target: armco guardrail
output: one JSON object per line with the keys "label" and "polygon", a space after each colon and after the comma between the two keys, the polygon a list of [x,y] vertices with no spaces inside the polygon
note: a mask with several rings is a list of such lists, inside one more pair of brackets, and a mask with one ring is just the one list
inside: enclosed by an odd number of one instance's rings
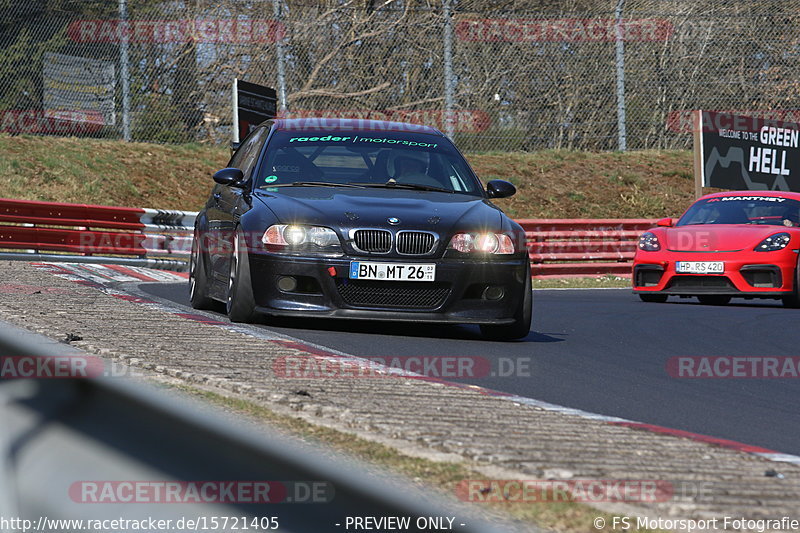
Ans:
{"label": "armco guardrail", "polygon": [[[289,533],[321,533],[347,530],[347,517],[410,517],[406,532],[432,531],[424,519],[457,515],[448,504],[397,479],[386,478],[343,457],[273,435],[252,431],[204,408],[200,409],[164,392],[125,380],[121,375],[122,367],[111,367],[113,377],[74,377],[61,380],[43,373],[32,379],[0,379],[0,517],[30,521],[28,527],[10,526],[15,530],[91,531],[140,529],[146,531],[196,531],[273,530]],[[23,368],[92,368],[88,354],[0,322],[0,359],[9,358],[22,368],[21,359],[43,359]],[[460,533],[498,533],[502,530],[471,516],[458,516],[449,531]],[[88,526],[88,520],[172,520],[171,526]],[[83,525],[52,525],[57,520],[83,520]],[[176,521],[194,520],[194,525],[176,525]]]}
{"label": "armco guardrail", "polygon": [[588,277],[600,275],[612,275],[628,277],[631,275],[631,262],[635,253],[637,241],[641,233],[655,225],[655,220],[647,219],[528,219],[516,221],[525,229],[533,277],[541,278]]}
{"label": "armco guardrail", "polygon": [[[192,231],[196,212],[191,212],[0,199],[0,259],[10,259],[114,263],[177,270],[186,270],[191,247]],[[650,219],[527,219],[518,221],[525,229],[534,278],[576,277],[606,275],[629,276],[637,239],[641,233],[656,223]]]}
{"label": "armco guardrail", "polygon": [[9,199],[0,199],[0,259],[18,259],[115,263],[178,270],[186,270],[191,247],[192,232],[196,213],[192,212],[30,201]]}

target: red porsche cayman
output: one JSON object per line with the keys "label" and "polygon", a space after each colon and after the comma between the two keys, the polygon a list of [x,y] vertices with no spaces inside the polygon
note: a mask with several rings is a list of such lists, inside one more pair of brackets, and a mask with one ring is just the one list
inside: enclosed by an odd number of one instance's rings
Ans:
{"label": "red porsche cayman", "polygon": [[701,303],[720,305],[728,303],[732,297],[781,299],[786,306],[800,307],[800,292],[798,288],[798,253],[800,249],[800,194],[775,191],[732,191],[705,195],[698,200],[677,220],[666,218],[658,221],[657,226],[641,235],[633,266],[633,289],[645,302],[665,302],[670,295],[685,297],[697,296]]}

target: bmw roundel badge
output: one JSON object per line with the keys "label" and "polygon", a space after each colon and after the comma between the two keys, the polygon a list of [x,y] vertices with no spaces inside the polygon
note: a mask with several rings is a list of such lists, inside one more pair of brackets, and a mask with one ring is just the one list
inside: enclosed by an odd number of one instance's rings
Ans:
{"label": "bmw roundel badge", "polygon": [[398,218],[394,217],[389,217],[387,220],[388,223],[392,225],[397,225],[401,222],[400,221]]}

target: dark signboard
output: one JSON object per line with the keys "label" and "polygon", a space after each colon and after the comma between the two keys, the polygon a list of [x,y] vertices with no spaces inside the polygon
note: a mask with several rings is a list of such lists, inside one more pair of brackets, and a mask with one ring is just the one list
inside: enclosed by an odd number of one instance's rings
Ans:
{"label": "dark signboard", "polygon": [[244,139],[253,127],[266,120],[275,117],[277,112],[277,97],[275,89],[242,80],[234,79],[234,92],[236,115],[234,125],[239,136],[234,138],[234,142],[238,142]]}
{"label": "dark signboard", "polygon": [[800,191],[800,127],[796,123],[716,112],[702,111],[699,115],[699,148],[695,142],[695,151],[699,150],[702,158],[700,168],[703,186],[726,189]]}

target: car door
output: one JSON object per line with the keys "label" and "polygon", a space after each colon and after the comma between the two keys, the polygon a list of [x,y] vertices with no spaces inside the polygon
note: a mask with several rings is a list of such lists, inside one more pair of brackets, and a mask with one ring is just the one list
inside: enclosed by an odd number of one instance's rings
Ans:
{"label": "car door", "polygon": [[[217,201],[217,211],[219,215],[219,248],[218,267],[214,269],[219,275],[220,281],[224,282],[226,288],[230,267],[230,257],[233,250],[233,241],[239,219],[250,207],[251,201],[249,191],[240,187],[230,186],[219,186]],[[246,138],[229,163],[229,167],[238,168],[243,171],[244,181],[249,182],[261,152],[269,130],[265,127],[260,127],[255,130]]]}

